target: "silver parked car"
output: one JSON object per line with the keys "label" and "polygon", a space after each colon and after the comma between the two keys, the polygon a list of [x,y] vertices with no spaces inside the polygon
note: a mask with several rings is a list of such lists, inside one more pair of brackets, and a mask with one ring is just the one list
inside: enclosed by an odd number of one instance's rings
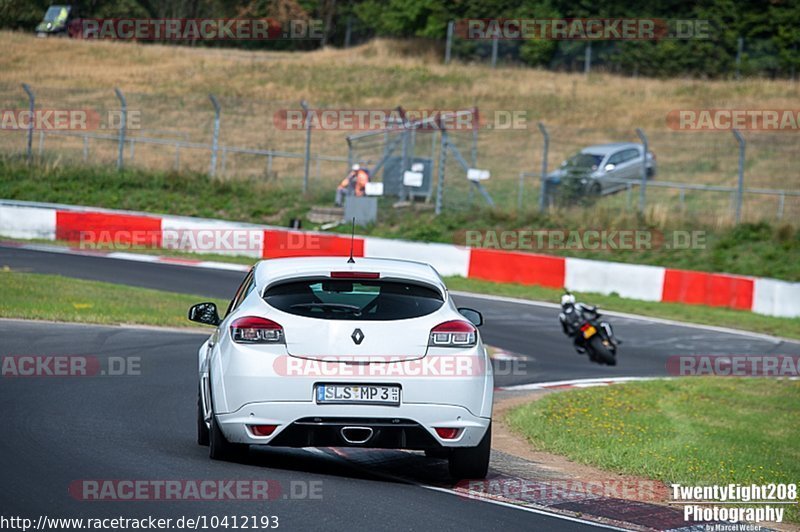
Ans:
{"label": "silver parked car", "polygon": [[[548,175],[548,185],[556,185],[563,184],[569,180],[579,180],[584,192],[596,195],[611,193],[626,187],[625,183],[618,180],[641,179],[642,164],[644,148],[641,144],[626,142],[589,146],[562,163],[559,169]],[[651,150],[647,156],[647,177],[651,178],[656,175],[656,157]]]}

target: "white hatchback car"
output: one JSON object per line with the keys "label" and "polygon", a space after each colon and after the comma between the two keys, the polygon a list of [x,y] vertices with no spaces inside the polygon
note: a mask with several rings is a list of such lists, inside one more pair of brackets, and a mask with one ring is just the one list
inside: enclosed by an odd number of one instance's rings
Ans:
{"label": "white hatchback car", "polygon": [[198,443],[210,446],[211,459],[236,459],[252,445],[283,447],[355,447],[422,450],[431,456],[447,457],[452,478],[485,478],[490,458],[493,393],[493,369],[477,329],[483,318],[477,310],[456,308],[440,275],[428,264],[400,260],[326,257],[270,259],[258,262],[246,276],[222,319],[213,303],[194,305],[188,319],[218,327],[199,350]]}

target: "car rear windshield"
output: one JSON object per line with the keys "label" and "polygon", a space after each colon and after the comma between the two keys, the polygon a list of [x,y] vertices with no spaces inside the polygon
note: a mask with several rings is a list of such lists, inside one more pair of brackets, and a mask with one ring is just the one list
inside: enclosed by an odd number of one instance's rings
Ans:
{"label": "car rear windshield", "polygon": [[349,320],[393,320],[413,318],[429,314],[439,309],[444,303],[442,295],[438,290],[415,283],[383,280],[307,280],[284,283],[268,288],[263,297],[269,305],[282,311],[300,316],[324,319]]}
{"label": "car rear windshield", "polygon": [[580,153],[575,155],[567,161],[567,166],[581,168],[594,168],[598,166],[603,159],[602,155],[591,154],[587,153]]}

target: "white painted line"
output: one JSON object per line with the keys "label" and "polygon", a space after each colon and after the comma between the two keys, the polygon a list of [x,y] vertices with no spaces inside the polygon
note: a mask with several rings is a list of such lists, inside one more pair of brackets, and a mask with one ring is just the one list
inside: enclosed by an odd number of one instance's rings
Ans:
{"label": "white painted line", "polygon": [[[452,489],[420,483],[409,479],[386,473],[378,473],[371,471],[372,474],[389,479],[402,482],[428,490],[435,491],[473,500],[537,514],[559,519],[583,524],[605,529],[623,531],[627,529],[593,521],[565,515],[558,513],[506,502],[486,497],[470,497],[466,494]],[[361,469],[366,469],[361,465],[336,452],[335,457],[354,467]],[[307,450],[315,454],[329,458],[335,456],[316,448],[308,448]]]}
{"label": "white painted line", "polygon": [[37,319],[7,318],[0,318],[0,322],[12,322],[37,325],[42,324],[95,328],[126,329],[141,331],[162,332],[202,335],[209,337],[214,329],[202,329],[198,327],[191,326],[186,328],[123,323],[121,324],[102,324],[79,322],[72,322]]}
{"label": "white painted line", "polygon": [[197,266],[202,268],[246,272],[250,270],[252,266],[241,264],[229,263],[210,261],[203,261],[197,264]]}
{"label": "white painted line", "polygon": [[155,255],[139,254],[130,253],[126,252],[112,252],[104,255],[107,259],[108,258],[132,261],[145,262],[159,262],[160,257]]}

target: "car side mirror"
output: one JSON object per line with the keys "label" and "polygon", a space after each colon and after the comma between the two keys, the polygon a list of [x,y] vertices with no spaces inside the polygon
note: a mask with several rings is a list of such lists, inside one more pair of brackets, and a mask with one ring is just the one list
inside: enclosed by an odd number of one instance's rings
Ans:
{"label": "car side mirror", "polygon": [[467,308],[458,308],[458,311],[469,321],[475,326],[478,327],[482,326],[484,322],[482,314],[478,311],[473,309]]}
{"label": "car side mirror", "polygon": [[207,302],[194,305],[189,309],[188,316],[188,320],[209,325],[219,325],[221,321],[219,317],[216,305],[211,302]]}
{"label": "car side mirror", "polygon": [[609,163],[605,165],[604,170],[607,172],[613,171],[616,167],[616,165],[612,163]]}

